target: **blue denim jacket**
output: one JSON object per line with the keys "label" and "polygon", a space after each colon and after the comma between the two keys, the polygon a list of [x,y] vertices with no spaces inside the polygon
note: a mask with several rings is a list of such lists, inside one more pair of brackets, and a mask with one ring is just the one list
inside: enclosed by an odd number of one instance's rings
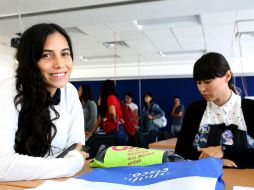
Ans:
{"label": "blue denim jacket", "polygon": [[155,117],[159,118],[163,116],[165,116],[165,114],[163,110],[162,110],[158,104],[152,103],[154,104],[152,104],[147,107],[144,106],[142,110],[142,118],[143,132],[148,132],[153,130],[155,131],[159,131],[158,127],[154,125],[153,121],[148,118],[148,115],[157,116]]}

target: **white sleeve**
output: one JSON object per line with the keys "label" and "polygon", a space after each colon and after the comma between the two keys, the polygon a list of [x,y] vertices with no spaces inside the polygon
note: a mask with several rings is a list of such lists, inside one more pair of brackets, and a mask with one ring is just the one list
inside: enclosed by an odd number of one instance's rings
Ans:
{"label": "white sleeve", "polygon": [[72,84],[68,83],[68,88],[71,89],[68,93],[68,102],[69,106],[68,107],[70,114],[70,120],[69,124],[70,124],[69,132],[67,142],[67,147],[71,146],[74,143],[80,143],[84,145],[85,143],[85,135],[84,122],[84,118],[82,106],[79,99],[78,94],[76,89]]}
{"label": "white sleeve", "polygon": [[[49,158],[35,157],[17,154],[14,149],[15,141],[15,135],[17,130],[18,112],[15,108],[13,101],[13,94],[0,89],[0,93],[1,97],[0,102],[0,181],[32,180],[33,179],[43,179],[63,177],[71,176],[75,174],[82,169],[84,164],[84,160],[82,156],[79,152],[75,150],[70,152],[63,158]],[[9,89],[11,88],[9,85]]]}

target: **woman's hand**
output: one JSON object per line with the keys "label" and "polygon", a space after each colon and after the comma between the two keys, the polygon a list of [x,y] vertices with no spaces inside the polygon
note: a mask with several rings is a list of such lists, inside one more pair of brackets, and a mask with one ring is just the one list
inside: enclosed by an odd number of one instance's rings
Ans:
{"label": "woman's hand", "polygon": [[89,158],[90,155],[88,155],[90,154],[83,151],[82,150],[82,144],[78,144],[75,149],[76,150],[80,152],[84,159],[85,161],[88,157]]}
{"label": "woman's hand", "polygon": [[224,153],[221,146],[216,146],[214,147],[200,148],[199,147],[198,152],[202,152],[201,153],[199,157],[199,159],[210,157],[223,158],[224,154]]}
{"label": "woman's hand", "polygon": [[155,119],[154,118],[154,116],[150,115],[148,115],[148,118],[151,120]]}
{"label": "woman's hand", "polygon": [[222,159],[223,161],[223,166],[229,167],[233,167],[237,168],[238,166],[235,164],[236,163],[231,160],[227,159]]}

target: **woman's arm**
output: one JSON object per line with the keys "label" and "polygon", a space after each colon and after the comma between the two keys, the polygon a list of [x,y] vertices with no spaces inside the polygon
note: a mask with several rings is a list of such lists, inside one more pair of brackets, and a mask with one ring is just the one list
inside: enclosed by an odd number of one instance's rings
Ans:
{"label": "woman's arm", "polygon": [[100,125],[102,121],[102,117],[99,115],[96,121],[96,123],[94,127],[93,127],[91,131],[91,135],[95,133],[100,126]]}
{"label": "woman's arm", "polygon": [[[15,107],[13,101],[13,94],[8,92],[7,93],[5,88],[4,90],[0,90],[1,99],[0,100],[0,165],[0,181],[32,180],[33,179],[44,179],[64,177],[71,176],[77,173],[82,168],[84,163],[84,159],[82,155],[78,150],[74,150],[70,152],[63,158],[56,158],[52,156],[43,158],[44,157],[35,157],[31,156],[23,155],[16,153],[14,149],[15,143],[15,135],[17,130],[18,124],[18,112]],[[81,109],[81,116],[83,119],[82,111]],[[81,126],[83,130],[83,122]],[[57,133],[61,133],[60,129]],[[76,142],[80,142],[78,139]]]}
{"label": "woman's arm", "polygon": [[224,156],[223,158],[228,159],[234,161],[239,168],[254,168],[254,149],[250,148],[237,148],[233,146],[231,146],[225,145]]}
{"label": "woman's arm", "polygon": [[159,118],[163,116],[165,116],[165,112],[162,110],[158,104],[155,104],[153,105],[152,116],[153,119]]}
{"label": "woman's arm", "polygon": [[193,145],[194,139],[196,134],[198,133],[199,127],[200,122],[206,106],[206,104],[200,102],[196,102],[198,103],[191,104],[187,110],[185,115],[184,116],[181,130],[177,140],[177,142],[175,150],[176,153],[182,156],[186,159],[196,160],[198,159],[200,154]]}
{"label": "woman's arm", "polygon": [[[75,143],[83,144],[84,146],[85,142],[84,125],[84,118],[82,106],[79,100],[77,92],[75,88],[72,84],[68,83],[67,83],[66,87],[61,91],[61,93],[66,96],[61,96],[61,104],[64,104],[66,109],[67,110],[63,110],[69,114],[69,128],[68,137],[66,145],[66,147],[68,147]],[[59,130],[61,130],[61,127],[59,127]],[[61,120],[61,114],[60,116],[59,120],[60,118]],[[61,108],[64,109],[64,107]]]}
{"label": "woman's arm", "polygon": [[117,122],[117,117],[116,110],[114,105],[110,105],[108,109],[109,111],[110,118],[115,122]]}

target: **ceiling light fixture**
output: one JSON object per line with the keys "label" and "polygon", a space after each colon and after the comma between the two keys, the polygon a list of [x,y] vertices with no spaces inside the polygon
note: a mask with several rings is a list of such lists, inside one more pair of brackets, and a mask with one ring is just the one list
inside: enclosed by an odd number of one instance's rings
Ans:
{"label": "ceiling light fixture", "polygon": [[88,58],[83,56],[82,56],[78,57],[78,58],[86,62],[88,62]]}
{"label": "ceiling light fixture", "polygon": [[161,51],[158,52],[158,53],[160,56],[165,58],[167,56]]}
{"label": "ceiling light fixture", "polygon": [[124,41],[112,41],[108,42],[103,42],[102,44],[106,47],[110,49],[117,48],[124,48],[129,47],[127,43]]}
{"label": "ceiling light fixture", "polygon": [[151,19],[143,20],[134,20],[133,22],[136,27],[140,30],[142,30],[146,28],[159,27],[165,27],[170,28],[183,27],[196,26],[200,26],[201,24],[200,16],[198,15],[193,15],[191,16],[184,16],[180,17],[164,18]]}
{"label": "ceiling light fixture", "polygon": [[111,61],[116,59],[119,60],[120,58],[120,56],[118,55],[100,55],[96,56],[80,56],[79,59],[80,59],[87,62],[103,61]]}
{"label": "ceiling light fixture", "polygon": [[179,51],[165,52],[161,52],[160,50],[159,54],[162,56],[163,55],[164,57],[175,56],[198,56],[202,55],[207,51],[203,49],[199,50],[195,50]]}
{"label": "ceiling light fixture", "polygon": [[238,40],[243,39],[250,40],[254,40],[254,31],[249,31],[251,32],[237,32],[235,35],[235,39]]}
{"label": "ceiling light fixture", "polygon": [[134,20],[133,23],[136,27],[138,30],[142,31],[143,30],[143,26],[142,25],[138,23],[138,20]]}

